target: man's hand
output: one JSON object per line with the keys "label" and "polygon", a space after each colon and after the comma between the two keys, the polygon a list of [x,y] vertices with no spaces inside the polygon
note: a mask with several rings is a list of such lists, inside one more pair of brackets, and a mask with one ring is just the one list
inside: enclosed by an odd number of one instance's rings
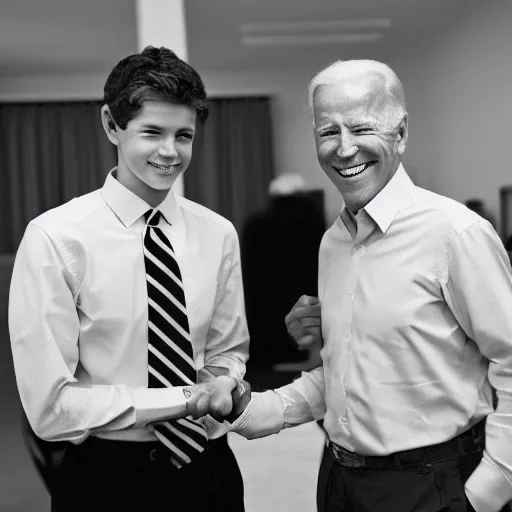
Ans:
{"label": "man's hand", "polygon": [[193,386],[188,386],[183,388],[187,399],[186,408],[187,414],[192,416],[195,420],[208,414],[217,417],[228,416],[231,412],[233,407],[232,392],[237,385],[236,379],[226,376],[219,376],[211,381]]}
{"label": "man's hand", "polygon": [[289,334],[294,340],[299,348],[305,349],[318,343],[320,346],[322,341],[321,326],[321,308],[318,298],[305,295],[302,295],[285,318],[286,326]]}
{"label": "man's hand", "polygon": [[232,423],[242,414],[248,405],[251,400],[251,387],[249,383],[241,379],[236,388],[232,391],[233,407],[231,412],[228,416],[221,418],[231,423]]}

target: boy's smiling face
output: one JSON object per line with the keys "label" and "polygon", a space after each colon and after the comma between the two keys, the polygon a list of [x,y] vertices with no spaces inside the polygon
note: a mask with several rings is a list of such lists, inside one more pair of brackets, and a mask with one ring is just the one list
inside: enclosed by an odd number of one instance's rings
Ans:
{"label": "boy's smiling face", "polygon": [[[190,163],[196,124],[196,111],[194,107],[157,100],[149,100],[144,102],[137,115],[127,123],[126,129],[122,130],[117,125],[115,130],[106,127],[107,136],[118,147],[118,161],[117,180],[152,206],[156,206],[163,201],[179,175],[185,171]],[[108,114],[108,107],[103,107],[104,119]]]}

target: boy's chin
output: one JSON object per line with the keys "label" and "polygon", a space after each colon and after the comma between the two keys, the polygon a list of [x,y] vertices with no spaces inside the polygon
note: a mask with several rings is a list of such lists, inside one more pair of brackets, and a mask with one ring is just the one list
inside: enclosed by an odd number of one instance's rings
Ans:
{"label": "boy's chin", "polygon": [[164,175],[152,176],[150,180],[146,180],[146,185],[154,190],[161,191],[167,191],[171,189],[180,174],[178,171],[174,173],[169,175]]}

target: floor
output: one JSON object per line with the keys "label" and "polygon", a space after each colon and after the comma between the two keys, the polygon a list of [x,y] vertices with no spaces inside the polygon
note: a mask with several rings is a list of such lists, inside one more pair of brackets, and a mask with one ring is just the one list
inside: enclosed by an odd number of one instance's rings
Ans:
{"label": "floor", "polygon": [[235,434],[231,434],[230,442],[239,462],[245,482],[246,512],[314,512],[316,508],[316,483],[324,437],[320,428],[314,423],[281,432],[281,434],[256,440],[248,441]]}
{"label": "floor", "polygon": [[[245,484],[246,512],[314,512],[317,471],[319,465],[323,441],[323,433],[315,423],[285,431],[278,435],[252,441],[248,441],[235,434],[230,434],[230,443],[235,452],[243,474]],[[2,408],[0,419],[0,512],[47,512],[49,508],[49,500],[44,487],[41,482],[24,447],[19,426],[20,408],[13,370],[9,341],[5,325],[0,325],[0,401]]]}

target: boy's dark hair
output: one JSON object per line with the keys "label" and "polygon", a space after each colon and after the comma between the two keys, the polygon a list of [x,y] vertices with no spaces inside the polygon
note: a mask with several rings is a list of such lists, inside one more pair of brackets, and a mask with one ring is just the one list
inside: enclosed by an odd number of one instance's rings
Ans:
{"label": "boy's dark hair", "polygon": [[203,82],[197,72],[188,64],[176,56],[174,52],[164,47],[158,48],[148,46],[140,53],[131,55],[121,60],[113,69],[107,79],[104,89],[104,101],[108,106],[113,117],[118,126],[124,130],[130,120],[136,116],[144,101],[151,100],[161,100],[196,108],[198,120],[203,121],[207,118],[208,110],[205,100],[206,94]]}

